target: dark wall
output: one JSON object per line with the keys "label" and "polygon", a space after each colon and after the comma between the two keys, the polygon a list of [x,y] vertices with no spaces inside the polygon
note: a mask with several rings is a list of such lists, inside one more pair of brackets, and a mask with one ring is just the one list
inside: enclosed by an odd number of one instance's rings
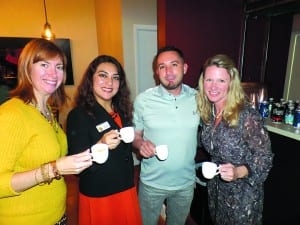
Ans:
{"label": "dark wall", "polygon": [[157,0],[158,14],[158,39],[159,47],[166,45],[174,45],[182,49],[186,57],[186,61],[189,65],[188,75],[184,77],[184,82],[196,88],[202,66],[207,58],[220,53],[227,54],[234,59],[241,74],[241,78],[242,82],[257,82],[262,83],[267,86],[269,96],[278,99],[282,97],[285,79],[286,69],[289,51],[289,45],[293,18],[293,14],[300,12],[300,0],[294,0],[289,1],[273,0],[211,0],[207,1],[201,0],[191,0],[187,1],[179,0]]}
{"label": "dark wall", "polygon": [[290,41],[292,29],[293,19],[293,14],[286,14],[284,15],[276,16],[272,18],[270,37],[268,56],[269,55],[266,65],[266,69],[265,73],[264,82],[268,87],[269,91],[269,96],[271,96],[278,100],[283,97],[284,86],[288,60],[289,52]]}
{"label": "dark wall", "polygon": [[284,86],[289,50],[293,19],[293,14],[284,14],[282,15],[278,15],[270,16],[262,15],[248,16],[245,31],[245,43],[242,72],[242,82],[259,82],[265,84],[268,89],[268,93],[269,97],[274,97],[276,101],[282,98]]}
{"label": "dark wall", "polygon": [[[265,44],[268,40],[268,19],[264,17],[249,17],[246,19],[245,32],[245,43],[243,59],[243,63],[241,75],[244,82],[263,82],[262,74],[261,74],[264,63],[264,57],[266,53],[266,48]],[[251,44],[254,42],[256,44]]]}
{"label": "dark wall", "polygon": [[243,10],[242,5],[242,1],[238,0],[211,0],[207,1],[191,0],[187,1],[179,0],[166,0],[157,2],[159,8],[162,3],[165,8],[165,44],[170,45],[174,45],[180,48],[184,52],[186,60],[189,66],[188,72],[183,81],[193,87],[197,86],[201,68],[207,58],[219,53],[227,54],[233,58],[238,65],[240,47],[242,26],[243,26],[242,14]]}

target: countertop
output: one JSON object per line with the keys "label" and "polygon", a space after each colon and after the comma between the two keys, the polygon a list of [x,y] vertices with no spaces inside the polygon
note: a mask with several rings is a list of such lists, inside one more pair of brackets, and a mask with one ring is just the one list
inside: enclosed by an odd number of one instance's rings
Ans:
{"label": "countertop", "polygon": [[299,128],[297,129],[292,126],[293,125],[289,125],[282,123],[275,123],[270,120],[271,119],[266,119],[265,122],[265,126],[269,132],[271,132],[288,137],[296,140],[300,141],[300,130]]}

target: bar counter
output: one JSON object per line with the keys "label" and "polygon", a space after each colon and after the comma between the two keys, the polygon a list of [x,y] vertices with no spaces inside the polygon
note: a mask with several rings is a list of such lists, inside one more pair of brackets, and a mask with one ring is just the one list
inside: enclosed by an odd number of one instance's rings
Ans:
{"label": "bar counter", "polygon": [[265,122],[265,126],[269,132],[272,132],[286,137],[294,139],[300,141],[300,130],[299,128],[297,129],[292,126],[293,125],[289,125],[282,123],[275,123],[270,120],[271,119],[266,119]]}
{"label": "bar counter", "polygon": [[265,126],[269,132],[272,146],[272,150],[274,154],[273,166],[265,183],[265,195],[264,202],[263,225],[282,225],[284,224],[289,225],[300,224],[300,162],[299,164],[300,156],[300,129],[296,129],[290,125],[274,123],[268,119],[265,122]]}
{"label": "bar counter", "polygon": [[[263,225],[296,225],[300,224],[300,160],[300,129],[296,129],[290,125],[274,123],[269,119],[265,119],[265,126],[269,132],[272,146],[272,152],[274,153],[273,166],[265,183],[264,188],[264,200],[263,221]],[[196,187],[190,213],[192,218],[199,225],[213,225],[209,215],[207,201],[207,188],[196,183]],[[198,153],[197,162],[210,160],[207,154],[204,150],[199,150]],[[201,171],[197,171],[197,176],[202,177]]]}

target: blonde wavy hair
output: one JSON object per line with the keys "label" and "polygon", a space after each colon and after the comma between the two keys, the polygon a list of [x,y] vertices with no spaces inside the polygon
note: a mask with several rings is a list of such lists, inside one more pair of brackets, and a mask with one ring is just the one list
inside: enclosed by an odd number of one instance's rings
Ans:
{"label": "blonde wavy hair", "polygon": [[230,76],[230,81],[228,93],[222,119],[230,126],[233,127],[238,125],[239,114],[243,107],[245,103],[245,94],[241,85],[239,74],[234,62],[228,55],[218,54],[206,60],[206,61],[203,67],[203,71],[200,76],[198,84],[197,103],[197,107],[201,117],[202,121],[206,124],[210,123],[211,116],[213,112],[213,103],[209,101],[204,91],[203,85],[206,69],[211,66],[216,66],[219,68],[223,68],[227,71]]}

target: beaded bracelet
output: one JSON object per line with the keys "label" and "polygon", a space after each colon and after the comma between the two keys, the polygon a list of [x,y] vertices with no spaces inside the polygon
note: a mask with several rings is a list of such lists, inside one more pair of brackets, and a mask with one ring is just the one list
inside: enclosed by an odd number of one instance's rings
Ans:
{"label": "beaded bracelet", "polygon": [[45,184],[44,182],[40,181],[38,181],[37,174],[39,170],[40,169],[36,169],[35,172],[35,180],[37,184],[41,186]]}
{"label": "beaded bracelet", "polygon": [[50,164],[52,167],[52,169],[54,176],[55,179],[58,180],[61,178],[61,174],[60,174],[58,169],[57,168],[56,161],[51,161]]}
{"label": "beaded bracelet", "polygon": [[51,164],[47,163],[45,163],[41,165],[41,173],[43,180],[44,181],[40,183],[46,183],[50,184],[51,183],[53,179],[51,177],[50,179],[49,169],[49,165]]}

